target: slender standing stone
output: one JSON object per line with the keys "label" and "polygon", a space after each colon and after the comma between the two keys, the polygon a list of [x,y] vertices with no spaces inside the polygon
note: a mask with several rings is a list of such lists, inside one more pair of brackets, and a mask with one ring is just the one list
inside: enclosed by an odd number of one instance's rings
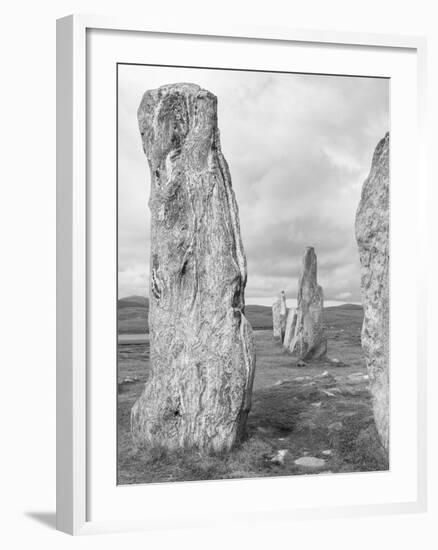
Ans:
{"label": "slender standing stone", "polygon": [[295,308],[289,308],[287,318],[285,330],[285,335],[283,343],[283,347],[287,350],[289,350],[293,337],[294,337],[297,318],[297,313]]}
{"label": "slender standing stone", "polygon": [[286,325],[287,311],[286,299],[284,291],[281,291],[278,298],[274,303],[272,307],[273,323],[273,335],[275,340],[282,342],[284,338]]}
{"label": "slender standing stone", "polygon": [[132,434],[135,443],[170,448],[196,447],[204,451],[230,449],[243,435],[250,406],[255,363],[255,356],[252,329],[244,314],[244,291],[246,283],[246,260],[241,239],[237,205],[226,160],[222,155],[217,122],[217,97],[196,85],[183,83],[163,86],[145,93],[138,111],[139,128],[151,175],[151,192],[149,202],[151,214],[150,299],[149,324],[152,373],[141,396],[132,408],[131,417]]}
{"label": "slender standing stone", "polygon": [[283,343],[284,338],[286,325],[287,315],[287,305],[286,298],[284,290],[280,292],[280,314],[281,336],[281,340]]}
{"label": "slender standing stone", "polygon": [[374,153],[370,172],[363,185],[361,197],[356,216],[356,233],[361,265],[361,288],[364,311],[364,320],[362,330],[362,344],[366,357],[375,421],[384,448],[389,451],[389,132],[377,145]]}
{"label": "slender standing stone", "polygon": [[325,355],[327,350],[327,341],[324,333],[323,316],[323,291],[321,286],[317,282],[317,258],[313,247],[307,247],[304,252],[302,270],[299,279],[298,288],[295,332],[288,349],[289,352],[297,356],[299,360],[318,359]]}
{"label": "slender standing stone", "polygon": [[281,341],[281,332],[280,309],[280,300],[278,299],[273,303],[272,307],[273,329],[273,336],[275,340],[280,341]]}

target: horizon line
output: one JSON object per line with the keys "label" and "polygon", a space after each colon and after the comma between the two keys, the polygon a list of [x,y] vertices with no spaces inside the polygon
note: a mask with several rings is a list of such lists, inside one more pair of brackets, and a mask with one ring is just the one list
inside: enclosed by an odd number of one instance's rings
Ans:
{"label": "horizon line", "polygon": [[[268,307],[274,303],[276,299],[275,297],[261,297],[259,298],[249,298],[245,300],[245,305],[258,305]],[[339,305],[358,305],[363,306],[362,302],[358,301],[348,301],[336,299],[325,299],[323,304],[331,303],[335,303]],[[135,297],[149,300],[149,297],[144,295],[138,294],[128,294],[128,295],[117,297],[117,301]],[[267,305],[262,303],[256,302],[253,300],[259,300],[263,301],[272,300],[270,304]],[[298,299],[295,297],[293,298],[286,298],[286,301],[295,301]],[[248,300],[251,300],[251,303],[248,303]]]}

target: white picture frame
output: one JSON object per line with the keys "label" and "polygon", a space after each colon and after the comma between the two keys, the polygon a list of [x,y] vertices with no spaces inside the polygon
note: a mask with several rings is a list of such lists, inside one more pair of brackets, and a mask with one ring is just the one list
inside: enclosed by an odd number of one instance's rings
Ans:
{"label": "white picture frame", "polygon": [[[418,215],[419,225],[415,235],[420,238],[426,231],[421,213],[425,208],[425,148],[423,131],[425,114],[425,80],[426,44],[423,38],[402,36],[291,30],[283,28],[243,28],[231,26],[227,28],[175,28],[163,24],[159,29],[140,22],[96,16],[74,16],[58,19],[57,26],[57,529],[72,534],[147,529],[177,525],[175,519],[159,510],[153,519],[119,517],[112,515],[95,520],[89,516],[91,471],[89,415],[94,397],[90,390],[90,353],[91,337],[89,319],[90,312],[89,235],[93,213],[89,200],[87,155],[91,154],[87,137],[87,94],[90,76],[87,64],[88,47],[87,32],[91,30],[121,33],[135,32],[150,35],[171,36],[173,40],[186,40],[191,37],[218,38],[230,41],[236,47],[239,42],[269,43],[273,48],[277,44],[293,43],[366,47],[379,54],[379,50],[410,51],[416,58],[416,80],[413,84],[418,98],[416,117],[418,128],[415,156],[417,171]],[[417,309],[416,378],[415,394],[417,399],[415,460],[416,466],[416,485],[414,497],[399,502],[391,500],[373,504],[342,505],[331,507],[320,505],[314,507],[289,505],[276,510],[250,509],[245,511],[245,518],[236,516],[237,521],[277,517],[284,518],[322,517],[421,511],[426,509],[426,367],[425,316],[420,313],[425,310],[426,297],[425,274],[420,261],[415,268],[418,282],[417,299],[413,307]],[[207,525],[209,519],[199,516],[191,519],[189,509],[178,525]],[[167,499],[183,489],[167,485],[153,488],[155,494],[166,491]],[[231,483],[215,482],[215,490],[225,494],[230,491]],[[238,481],[243,492],[249,489],[248,481]],[[281,491],[278,479],[270,491]],[[198,484],[188,491],[202,491],[202,483]],[[417,254],[425,256],[421,244]]]}

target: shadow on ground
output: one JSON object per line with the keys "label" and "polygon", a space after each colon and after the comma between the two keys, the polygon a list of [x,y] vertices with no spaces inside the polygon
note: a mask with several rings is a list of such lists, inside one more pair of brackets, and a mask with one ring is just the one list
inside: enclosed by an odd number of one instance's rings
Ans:
{"label": "shadow on ground", "polygon": [[36,512],[30,511],[32,512],[25,512],[26,516],[52,529],[56,529],[56,512]]}

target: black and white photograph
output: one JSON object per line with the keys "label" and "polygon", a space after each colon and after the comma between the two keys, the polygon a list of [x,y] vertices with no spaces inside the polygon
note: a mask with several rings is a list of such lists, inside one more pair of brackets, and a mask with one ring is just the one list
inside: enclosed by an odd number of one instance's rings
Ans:
{"label": "black and white photograph", "polygon": [[389,278],[390,150],[390,82],[388,78],[130,64],[117,64],[117,481],[118,485],[384,471],[390,468]]}

